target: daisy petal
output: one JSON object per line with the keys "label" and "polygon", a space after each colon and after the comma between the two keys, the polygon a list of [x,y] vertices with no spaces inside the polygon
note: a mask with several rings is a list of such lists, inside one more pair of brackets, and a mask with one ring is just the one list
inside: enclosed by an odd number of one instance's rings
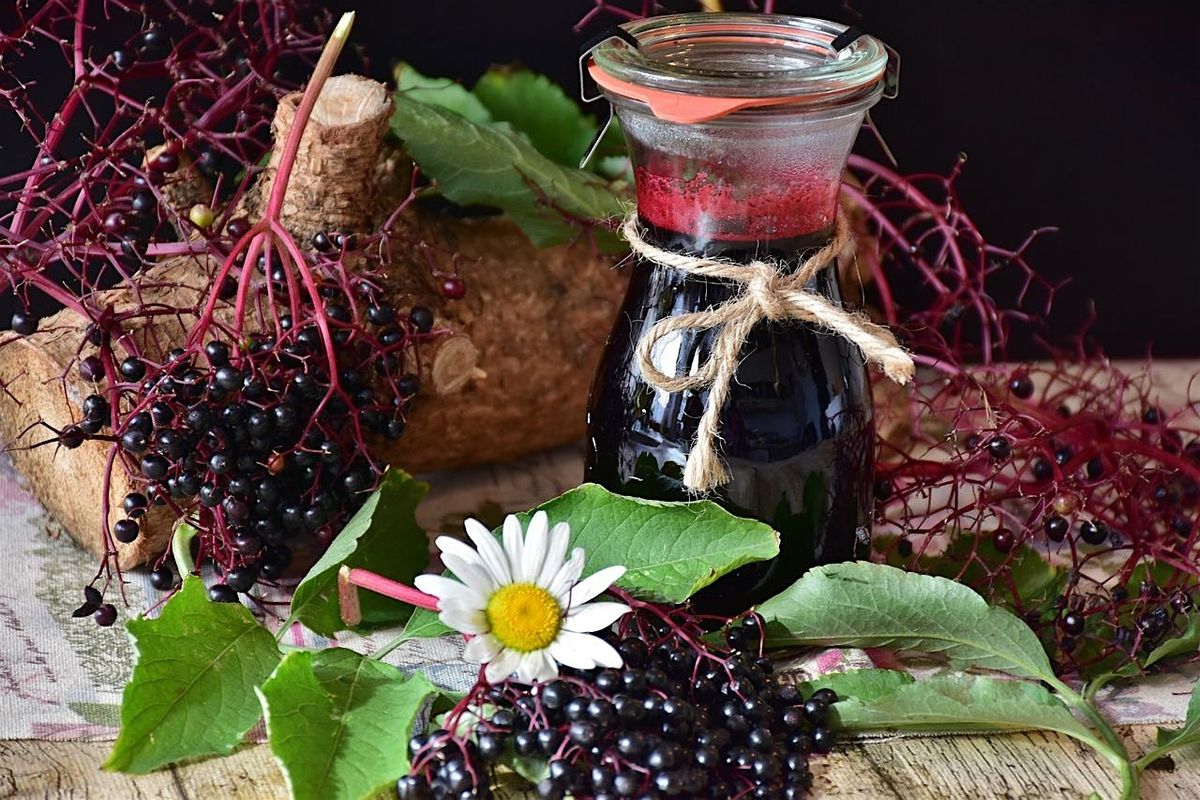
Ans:
{"label": "daisy petal", "polygon": [[564,642],[565,635],[580,635],[561,632],[559,636],[549,647],[550,653],[557,661],[566,666],[578,669],[590,669],[595,667],[595,662],[583,651]]}
{"label": "daisy petal", "polygon": [[453,556],[464,562],[490,572],[487,565],[480,552],[466,543],[452,537],[440,536],[434,541],[442,554],[444,563],[447,555]]}
{"label": "daisy petal", "polygon": [[610,645],[598,637],[588,634],[562,631],[557,639],[556,644],[560,643],[582,657],[592,661],[595,665],[604,667],[615,668],[622,666],[622,660],[618,652]]}
{"label": "daisy petal", "polygon": [[487,663],[493,660],[503,648],[502,644],[490,634],[483,634],[473,637],[465,646],[463,656],[465,660],[477,663]]}
{"label": "daisy petal", "polygon": [[526,530],[521,566],[521,576],[520,580],[530,582],[535,581],[547,554],[548,536],[548,519],[545,511],[539,511],[533,515]]}
{"label": "daisy petal", "polygon": [[448,626],[463,633],[472,634],[478,634],[487,633],[490,629],[485,613],[481,610],[468,610],[455,607],[450,607],[439,612],[439,619]]}
{"label": "daisy petal", "polygon": [[516,651],[504,649],[493,659],[489,661],[485,669],[485,678],[492,683],[497,683],[509,677],[517,669],[522,655]]}
{"label": "daisy petal", "polygon": [[531,676],[535,680],[545,682],[556,678],[558,674],[557,663],[546,649],[530,654],[537,657],[537,672]]}
{"label": "daisy petal", "polygon": [[505,519],[503,526],[503,548],[508,559],[513,581],[520,580],[520,566],[523,554],[523,534],[520,522],[515,515],[508,515]]}
{"label": "daisy petal", "polygon": [[541,651],[534,651],[522,653],[521,658],[516,670],[516,673],[519,680],[526,683],[532,683],[539,680],[545,669],[545,663]]}
{"label": "daisy petal", "polygon": [[511,582],[512,578],[508,560],[502,548],[490,531],[481,523],[474,519],[467,519],[464,524],[467,535],[475,545],[483,561],[500,585]]}
{"label": "daisy petal", "polygon": [[460,558],[457,554],[450,552],[443,552],[442,557],[443,563],[463,583],[485,596],[490,596],[498,587],[488,570],[480,564],[466,561]]}
{"label": "daisy petal", "polygon": [[563,622],[562,626],[565,630],[581,633],[589,633],[605,629],[631,609],[623,603],[611,602],[595,602],[582,605],[568,613]]}
{"label": "daisy petal", "polygon": [[471,587],[452,579],[440,575],[422,574],[413,579],[416,588],[425,593],[437,597],[440,602],[454,601],[483,608],[487,598],[475,588]]}
{"label": "daisy petal", "polygon": [[625,566],[611,566],[600,570],[588,577],[580,581],[571,589],[569,606],[574,607],[579,606],[591,600],[607,589],[625,574],[626,570]]}
{"label": "daisy petal", "polygon": [[546,556],[538,576],[534,581],[538,585],[544,587],[548,585],[562,565],[569,545],[570,535],[570,527],[568,523],[562,522],[555,525],[550,531],[548,548]]}
{"label": "daisy petal", "polygon": [[545,588],[563,604],[567,604],[570,589],[578,582],[584,566],[585,555],[582,548],[576,548],[569,559]]}

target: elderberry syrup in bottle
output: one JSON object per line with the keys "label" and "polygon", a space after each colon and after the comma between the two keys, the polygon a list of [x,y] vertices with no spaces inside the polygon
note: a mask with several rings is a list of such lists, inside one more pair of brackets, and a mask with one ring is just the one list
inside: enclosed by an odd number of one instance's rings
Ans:
{"label": "elderberry syrup in bottle", "polygon": [[[873,37],[845,35],[845,26],[815,19],[768,15],[694,14],[651,18],[622,26],[638,44],[613,37],[594,50],[590,73],[613,105],[630,149],[636,183],[638,223],[647,242],[675,252],[744,262],[771,258],[786,273],[831,240],[838,211],[838,191],[848,155],[866,110],[879,99],[887,58],[885,47]],[[707,610],[734,612],[783,590],[812,565],[867,556],[872,503],[874,440],[870,386],[861,351],[841,337],[818,332],[807,322],[762,320],[746,340],[721,418],[718,446],[732,479],[708,495],[735,514],[760,519],[780,532],[780,555],[770,562],[748,565],[717,582],[696,599]],[[634,352],[642,336],[661,318],[713,308],[739,295],[740,286],[638,260],[591,393],[586,478],[624,495],[680,501],[697,496],[683,485],[683,469],[709,395],[708,389],[669,392],[653,387],[642,375]],[[708,360],[717,330],[682,330],[670,334],[654,348],[653,364],[667,376],[692,375]],[[806,288],[841,303],[835,268],[820,271]]]}

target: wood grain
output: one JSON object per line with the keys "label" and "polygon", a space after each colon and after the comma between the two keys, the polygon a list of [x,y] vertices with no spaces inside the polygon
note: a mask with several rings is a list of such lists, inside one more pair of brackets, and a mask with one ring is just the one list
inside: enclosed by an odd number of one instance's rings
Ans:
{"label": "wood grain", "polygon": [[[1009,798],[1052,799],[1085,797],[1095,791],[1103,797],[1115,797],[1119,786],[1107,765],[1085,747],[1059,735],[1033,733],[998,736],[966,736],[907,738],[851,744],[814,763],[814,797],[894,800],[941,800]],[[265,745],[252,745],[227,758],[215,758],[144,776],[111,775],[99,769],[111,745],[106,742],[59,742],[24,740],[0,742],[0,798],[163,798],[255,800],[287,797],[284,780]],[[1200,747],[1173,758],[1172,770],[1152,769],[1143,774],[1143,797],[1147,800],[1172,800],[1200,797]],[[1121,730],[1131,752],[1142,752],[1154,744],[1155,726],[1133,726]]]}

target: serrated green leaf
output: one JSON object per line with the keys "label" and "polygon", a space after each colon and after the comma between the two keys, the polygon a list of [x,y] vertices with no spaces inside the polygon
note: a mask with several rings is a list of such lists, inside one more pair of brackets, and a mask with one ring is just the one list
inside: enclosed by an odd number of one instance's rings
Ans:
{"label": "serrated green leaf", "polygon": [[[428,544],[424,532],[415,520],[415,508],[429,487],[401,470],[392,468],[384,475],[381,484],[345,526],[295,589],[291,607],[291,619],[302,623],[317,633],[327,636],[345,628],[340,616],[337,589],[337,572],[341,565],[366,569],[408,584],[428,563]],[[371,592],[360,592],[363,627],[397,624],[407,619],[412,607]]]}
{"label": "serrated green leaf", "polygon": [[1200,647],[1200,612],[1193,612],[1188,615],[1188,623],[1184,632],[1179,636],[1169,638],[1153,650],[1147,657],[1143,665],[1146,669],[1164,659],[1176,656],[1194,654]]}
{"label": "serrated green leaf", "polygon": [[900,687],[914,682],[914,678],[906,672],[882,669],[859,669],[844,672],[826,673],[811,680],[798,683],[797,687],[806,697],[819,688],[829,688],[836,692],[839,698],[843,700],[851,698],[866,702],[872,701],[896,691]]}
{"label": "serrated green leaf", "polygon": [[567,220],[567,215],[584,220],[602,220],[622,214],[620,200],[600,178],[589,173],[558,164],[539,153],[527,139],[508,126],[479,125],[451,111],[424,104],[398,93],[391,126],[422,170],[432,178],[445,197],[462,205],[485,205],[503,209],[537,247],[567,242],[578,236],[579,228]]}
{"label": "serrated green leaf", "polygon": [[596,133],[596,121],[584,114],[578,105],[561,88],[546,77],[521,68],[494,68],[483,74],[472,90],[495,120],[509,123],[518,131],[524,134],[539,152],[557,163],[576,168]]}
{"label": "serrated green leaf", "polygon": [[391,666],[344,649],[337,648],[316,652],[300,651],[289,654],[258,691],[267,727],[269,745],[284,774],[292,797],[298,800],[357,800],[391,784],[406,773],[409,765],[407,745],[417,716],[436,689],[421,673],[408,677]]}
{"label": "serrated green leaf", "polygon": [[768,646],[800,645],[878,647],[915,650],[943,655],[959,668],[971,667],[1005,672],[1021,677],[1056,681],[1046,653],[1033,631],[1008,611],[988,605],[982,597],[967,587],[944,578],[909,573],[890,566],[865,562],[854,562],[815,567],[785,591],[758,607],[765,620]]}
{"label": "serrated green leaf", "polygon": [[423,75],[407,63],[401,62],[394,67],[393,74],[398,92],[413,100],[446,109],[476,123],[485,124],[492,121],[492,116],[480,99],[463,86],[455,81],[447,78],[436,78]]}
{"label": "serrated green leaf", "polygon": [[719,578],[746,564],[771,559],[778,554],[779,535],[769,526],[755,520],[735,516],[711,501],[662,502],[615,495],[597,484],[584,484],[519,516],[524,525],[536,510],[545,510],[552,524],[563,520],[571,524],[571,547],[584,547],[587,557],[584,576],[611,565],[624,565],[628,570],[616,584],[638,598],[672,604],[681,603]]}
{"label": "serrated green leaf", "polygon": [[158,619],[139,618],[126,623],[138,657],[122,698],[120,731],[104,770],[142,774],[185,758],[230,753],[261,716],[254,688],[271,674],[281,657],[272,635],[257,623],[243,605],[209,602],[201,579],[188,575],[180,591],[165,604]]}
{"label": "serrated green leaf", "polygon": [[1180,728],[1172,729],[1159,728],[1157,738],[1159,748],[1168,748],[1172,750],[1189,745],[1200,743],[1200,683],[1197,683],[1194,687],[1187,709],[1184,723]]}
{"label": "serrated green leaf", "polygon": [[924,732],[976,732],[1039,729],[1063,733],[1104,752],[1109,749],[1092,730],[1076,719],[1057,697],[1038,684],[970,675],[954,675],[935,677],[903,685],[891,692],[869,701],[851,698],[834,704],[839,722],[844,728],[855,731],[899,729]]}

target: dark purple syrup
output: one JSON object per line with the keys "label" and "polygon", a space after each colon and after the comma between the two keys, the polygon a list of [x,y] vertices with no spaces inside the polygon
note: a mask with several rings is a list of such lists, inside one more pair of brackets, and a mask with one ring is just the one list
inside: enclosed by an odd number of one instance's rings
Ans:
{"label": "dark purple syrup", "polygon": [[[819,333],[802,322],[762,322],[755,327],[742,352],[742,360],[722,418],[722,451],[733,480],[709,497],[735,514],[762,520],[781,533],[781,554],[772,561],[744,566],[700,593],[695,602],[704,611],[733,613],[782,591],[812,565],[867,557],[873,484],[874,436],[869,381],[861,352],[843,339]],[[682,471],[707,399],[706,390],[669,394],[650,387],[641,377],[633,355],[640,337],[660,318],[705,309],[725,301],[738,292],[730,282],[698,278],[645,262],[637,263],[592,390],[589,408],[589,448],[585,478],[620,494],[659,500],[695,499],[682,485]],[[661,247],[745,261],[768,256],[794,265],[830,239],[828,231],[799,239],[749,243],[698,242],[683,235],[650,229],[649,238]],[[657,365],[668,374],[683,374],[708,357],[714,332],[683,333],[676,349],[666,341],[657,348],[659,359],[675,353],[671,362]],[[841,302],[834,269],[821,270],[809,288]]]}

